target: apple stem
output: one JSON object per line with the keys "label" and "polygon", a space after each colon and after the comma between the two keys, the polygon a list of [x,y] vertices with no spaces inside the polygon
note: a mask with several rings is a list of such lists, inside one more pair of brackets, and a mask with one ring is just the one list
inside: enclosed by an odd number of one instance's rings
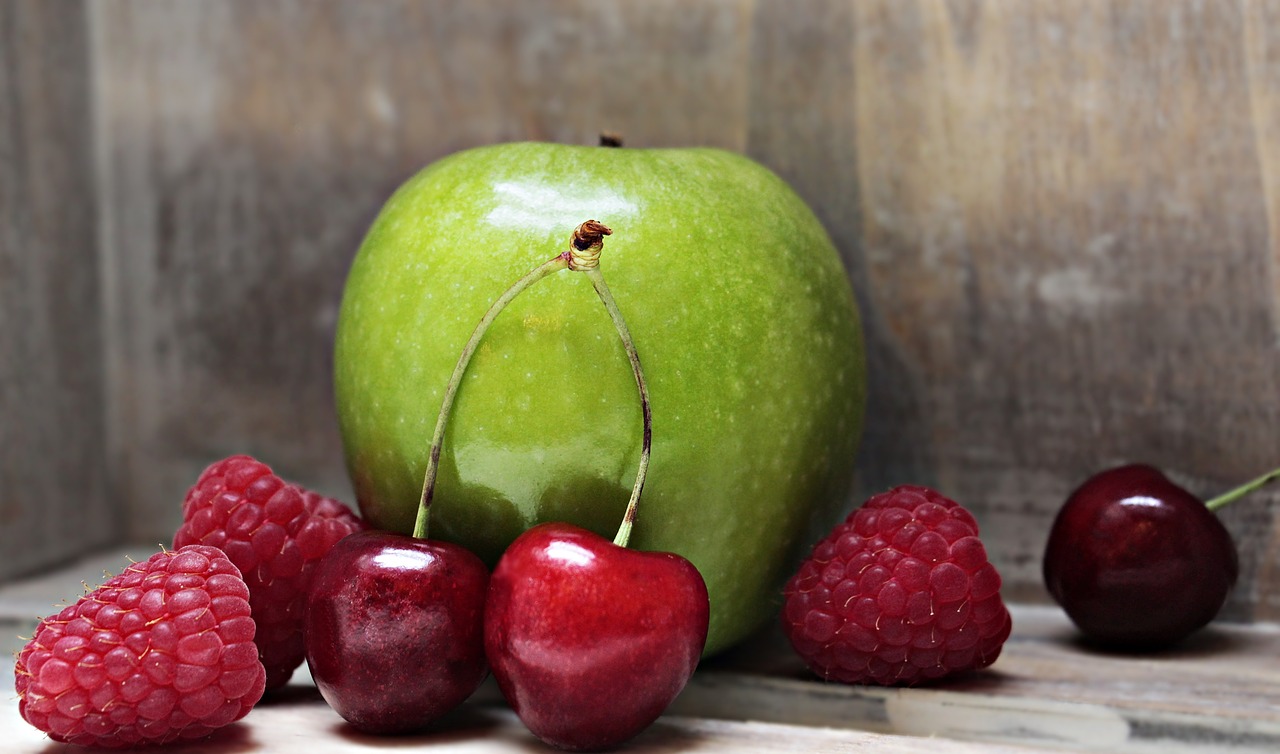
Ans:
{"label": "apple stem", "polygon": [[1205,506],[1212,511],[1216,511],[1242,497],[1253,492],[1270,483],[1280,479],[1280,467],[1270,471],[1220,495],[1208,501]]}
{"label": "apple stem", "polygon": [[428,535],[429,510],[433,497],[438,474],[439,460],[447,421],[456,393],[460,386],[462,377],[484,334],[498,315],[516,296],[535,283],[547,276],[570,266],[571,254],[567,251],[540,265],[519,279],[493,303],[477,325],[462,351],[447,384],[431,443],[429,456],[413,536],[420,539],[426,539]]}

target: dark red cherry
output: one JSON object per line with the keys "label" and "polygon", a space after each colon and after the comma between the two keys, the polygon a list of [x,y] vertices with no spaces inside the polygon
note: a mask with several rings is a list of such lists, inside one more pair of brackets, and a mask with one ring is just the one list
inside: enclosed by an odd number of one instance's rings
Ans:
{"label": "dark red cherry", "polygon": [[483,611],[489,573],[478,557],[458,545],[377,531],[366,531],[343,538],[322,561],[309,591],[304,623],[306,658],[312,675],[325,700],[355,728],[372,733],[394,733],[422,728],[462,703],[488,675],[483,644]]}
{"label": "dark red cherry", "polygon": [[1137,464],[1106,470],[1088,479],[1072,493],[1057,515],[1051,530],[1043,562],[1044,581],[1051,595],[1086,636],[1099,644],[1129,649],[1155,649],[1167,647],[1206,625],[1218,614],[1238,576],[1238,560],[1235,546],[1225,527],[1204,502],[1172,482],[1155,467]]}

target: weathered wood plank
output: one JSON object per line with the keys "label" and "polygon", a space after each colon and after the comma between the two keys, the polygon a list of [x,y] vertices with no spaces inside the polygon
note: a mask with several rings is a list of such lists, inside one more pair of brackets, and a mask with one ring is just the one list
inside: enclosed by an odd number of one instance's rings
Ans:
{"label": "weathered wood plank", "polygon": [[1043,606],[1013,606],[1014,630],[999,659],[987,670],[915,688],[881,688],[822,683],[806,670],[777,631],[703,666],[671,711],[686,716],[774,721],[961,740],[1039,746],[1076,751],[1138,752],[1275,751],[1280,745],[1280,665],[1268,660],[1280,652],[1280,627],[1262,624],[1248,627],[1222,625],[1205,630],[1174,650],[1150,654],[1106,654],[1085,647],[1060,610]]}
{"label": "weathered wood plank", "polygon": [[547,0],[533,3],[270,3],[157,5],[127,2],[97,8],[100,99],[108,170],[106,256],[116,273],[109,282],[113,425],[122,428],[112,451],[124,473],[120,493],[130,502],[134,536],[159,539],[173,530],[182,493],[206,462],[236,450],[256,453],[288,475],[348,498],[329,386],[331,338],[343,277],[365,229],[394,186],[426,162],[460,148],[496,141],[531,138],[593,143],[601,130],[618,130],[635,146],[696,142],[738,149],[744,142],[746,19],[742,2],[591,3]]}
{"label": "weathered wood plank", "polygon": [[108,502],[105,473],[104,379],[101,348],[99,276],[96,257],[94,177],[86,18],[82,1],[21,1],[0,3],[0,554],[0,580],[40,569],[111,540],[123,528]]}
{"label": "weathered wood plank", "polygon": [[[1262,250],[1270,280],[1270,313],[1273,355],[1280,347],[1280,234],[1280,142],[1280,41],[1280,6],[1273,2],[1256,2],[1249,0],[1244,3],[1244,48],[1251,106],[1253,110],[1254,139],[1258,155],[1267,221],[1267,248]],[[1255,579],[1249,584],[1252,600],[1256,601],[1256,618],[1280,622],[1280,513],[1273,518],[1269,532],[1259,530],[1256,541],[1259,551]],[[1273,508],[1280,497],[1273,494],[1270,498]],[[1275,391],[1270,396],[1275,401]]]}
{"label": "weathered wood plank", "polygon": [[[3,179],[0,315],[32,321],[32,334],[0,337],[0,367],[4,372],[4,468],[10,476],[39,468],[11,438],[87,416],[92,384],[73,398],[54,384],[93,372],[94,330],[30,319],[42,307],[65,318],[98,295],[89,267],[15,253],[28,233],[74,234],[75,220],[42,231],[25,230],[57,191],[72,190],[57,216],[92,207],[91,180],[24,184],[15,167],[39,159],[89,167],[88,139],[54,150],[89,114],[32,123],[30,77],[68,78],[89,64],[95,77],[102,146],[102,282],[110,435],[107,459],[136,537],[163,541],[176,521],[178,497],[207,460],[238,449],[258,453],[287,474],[333,493],[346,494],[329,389],[329,343],[343,274],[365,227],[392,188],[420,165],[458,148],[519,137],[588,142],[602,129],[622,130],[633,145],[710,144],[748,152],[790,179],[831,229],[864,305],[873,395],[858,470],[860,495],[905,480],[934,484],[976,510],[1011,595],[1040,600],[1039,557],[1052,513],[1073,485],[1101,465],[1130,458],[1162,464],[1197,493],[1211,494],[1280,460],[1280,242],[1276,240],[1280,70],[1280,10],[1265,2],[874,0],[593,2],[364,3],[332,0],[318,3],[90,4],[95,60],[85,62],[84,23],[77,4],[6,4],[6,29],[23,18],[70,19],[54,46],[35,50],[9,30],[3,55],[42,63],[0,70]],[[1227,616],[1280,618],[1280,492],[1272,490],[1223,514],[1242,551],[1242,577]],[[45,274],[55,269],[74,304],[44,307]],[[95,460],[59,449],[57,469],[102,468]],[[65,482],[40,494],[77,501],[85,490]],[[88,368],[40,372],[62,358]],[[46,542],[25,524],[10,538]],[[62,406],[47,414],[35,394]]]}
{"label": "weathered wood plank", "polygon": [[[286,753],[329,754],[384,751],[389,747],[418,747],[442,754],[483,751],[504,754],[549,750],[529,733],[512,712],[502,706],[468,703],[426,733],[397,736],[393,738],[363,735],[349,728],[323,701],[316,690],[299,688],[289,701],[259,706],[243,719],[205,740],[182,744],[182,751],[194,754],[227,754],[248,749]],[[632,754],[781,754],[785,752],[819,752],[838,754],[873,751],[883,754],[1028,754],[1036,749],[774,724],[664,717],[624,746]],[[6,701],[0,709],[0,731],[11,754],[42,754],[52,743],[20,719],[14,704]],[[0,658],[0,671],[12,675],[12,659]]]}
{"label": "weathered wood plank", "polygon": [[[856,161],[824,165],[815,157],[794,169],[799,176],[852,168],[858,177],[847,215],[833,219],[837,235],[853,236],[871,340],[880,342],[871,369],[889,374],[874,382],[861,473],[865,492],[908,480],[933,483],[975,509],[1012,594],[1040,596],[1040,558],[1052,515],[1074,485],[1103,466],[1128,459],[1160,464],[1199,494],[1211,494],[1274,466],[1280,458],[1280,352],[1277,345],[1276,243],[1270,220],[1276,216],[1274,148],[1280,71],[1273,63],[1280,25],[1264,4],[1209,3],[1040,1],[1015,3],[856,0],[853,11],[853,83],[827,96],[853,100]],[[1223,513],[1241,549],[1243,577],[1226,613],[1232,617],[1274,616],[1276,573],[1279,493],[1273,490]]]}

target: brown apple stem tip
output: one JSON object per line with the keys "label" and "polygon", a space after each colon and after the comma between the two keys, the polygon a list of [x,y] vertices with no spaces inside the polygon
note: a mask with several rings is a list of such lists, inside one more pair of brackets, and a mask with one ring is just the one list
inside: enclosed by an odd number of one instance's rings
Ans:
{"label": "brown apple stem tip", "polygon": [[635,484],[614,543],[625,547],[629,539],[648,469],[652,442],[652,414],[648,391],[638,354],[628,328],[599,268],[599,259],[603,246],[603,238],[613,233],[609,227],[595,220],[588,220],[576,227],[571,236],[568,249],[528,272],[503,293],[488,309],[464,346],[446,387],[431,443],[420,502],[413,535],[417,538],[428,538],[429,509],[434,495],[444,434],[453,402],[467,367],[486,331],[499,314],[513,299],[530,286],[553,273],[565,269],[582,272],[587,275],[616,328],[628,356],[640,395],[643,424],[641,456]]}
{"label": "brown apple stem tip", "polygon": [[576,227],[570,239],[568,268],[577,271],[598,268],[600,254],[603,248],[603,237],[612,234],[612,230],[600,222],[593,220],[589,220]]}

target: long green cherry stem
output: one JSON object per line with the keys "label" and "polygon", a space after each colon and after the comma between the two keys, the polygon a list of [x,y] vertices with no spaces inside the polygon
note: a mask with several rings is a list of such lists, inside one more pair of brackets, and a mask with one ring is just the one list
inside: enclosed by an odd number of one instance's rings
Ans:
{"label": "long green cherry stem", "polygon": [[553,273],[566,269],[585,272],[616,327],[629,359],[641,399],[643,423],[642,453],[636,480],[619,530],[614,540],[615,544],[625,547],[629,539],[648,469],[652,437],[652,414],[648,392],[638,354],[624,319],[599,269],[599,257],[603,247],[603,237],[612,233],[608,227],[594,220],[587,220],[575,229],[570,240],[569,249],[535,268],[518,280],[494,302],[479,322],[463,349],[447,384],[432,439],[413,537],[426,539],[428,535],[429,512],[438,476],[439,461],[446,427],[453,402],[467,367],[485,333],[501,311],[517,296],[530,286]]}
{"label": "long green cherry stem", "polygon": [[627,545],[634,522],[637,508],[647,474],[652,442],[652,418],[649,394],[638,354],[628,328],[599,268],[587,268],[585,272],[613,321],[628,356],[641,400],[643,423],[642,449],[637,476],[622,522],[613,543],[623,548]]}
{"label": "long green cherry stem", "polygon": [[1240,498],[1257,490],[1270,483],[1280,479],[1280,467],[1270,471],[1222,494],[1208,501],[1205,506],[1212,511],[1216,511]]}
{"label": "long green cherry stem", "polygon": [[567,252],[551,259],[535,268],[518,280],[493,303],[479,322],[463,349],[447,384],[433,434],[413,536],[422,540],[428,537],[429,511],[438,474],[439,460],[449,413],[464,373],[482,338],[498,315],[513,299],[530,286],[551,274],[569,267]]}

